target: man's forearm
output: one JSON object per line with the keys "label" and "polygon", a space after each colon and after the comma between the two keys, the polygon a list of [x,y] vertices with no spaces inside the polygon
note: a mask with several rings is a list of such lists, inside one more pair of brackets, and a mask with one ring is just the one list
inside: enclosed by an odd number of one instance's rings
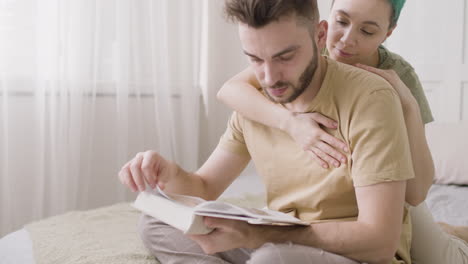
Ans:
{"label": "man's forearm", "polygon": [[[362,262],[373,263],[389,263],[395,254],[397,245],[391,238],[395,234],[386,234],[381,232],[381,229],[376,228],[371,225],[356,221],[350,222],[332,222],[313,224],[308,227],[267,227],[259,233],[264,234],[262,242],[282,243],[289,242],[318,248]],[[387,232],[401,232],[401,230],[387,230]]]}
{"label": "man's forearm", "polygon": [[172,169],[174,170],[173,177],[169,181],[165,187],[165,189],[169,192],[178,194],[195,196],[207,199],[206,194],[207,196],[207,185],[203,179],[203,178],[198,175],[194,173],[188,172],[183,169],[175,163],[171,163]]}

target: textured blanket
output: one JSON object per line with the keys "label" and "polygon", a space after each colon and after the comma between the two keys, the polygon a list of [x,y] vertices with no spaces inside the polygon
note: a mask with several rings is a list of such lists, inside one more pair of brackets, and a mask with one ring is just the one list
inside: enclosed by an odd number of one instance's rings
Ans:
{"label": "textured blanket", "polygon": [[111,206],[87,211],[76,211],[57,216],[27,225],[26,228],[30,234],[33,244],[33,248],[36,264],[73,264],[108,263],[117,264],[121,263],[146,264],[155,264],[160,263],[150,255],[143,245],[137,233],[137,221],[141,213],[126,203],[122,203]]}
{"label": "textured blanket", "polygon": [[[142,264],[159,264],[157,260],[148,253],[137,234],[137,223],[140,213],[127,202],[110,206],[87,211],[75,211],[53,217],[27,225],[26,228],[31,237],[36,264],[93,264],[97,263],[104,264],[108,263],[117,264],[123,263]],[[266,204],[263,195],[254,195],[246,194],[241,197],[225,199],[222,200],[243,206],[256,207],[262,207]]]}

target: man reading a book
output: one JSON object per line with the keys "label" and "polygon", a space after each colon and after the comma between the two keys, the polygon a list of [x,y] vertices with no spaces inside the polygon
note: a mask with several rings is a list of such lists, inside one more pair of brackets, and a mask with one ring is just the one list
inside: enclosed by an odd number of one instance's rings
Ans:
{"label": "man reading a book", "polygon": [[283,131],[254,122],[235,112],[229,121],[228,126],[217,147],[202,167],[195,172],[186,172],[176,164],[151,151],[140,153],[123,167],[119,174],[120,180],[130,188],[142,191],[148,185],[154,188],[158,185],[168,192],[198,196],[208,200],[217,199],[252,159],[266,187],[268,208],[296,216],[311,226],[279,226],[251,225],[242,221],[205,217],[205,224],[215,230],[206,235],[189,236],[149,216],[143,216],[140,225],[140,234],[145,245],[163,263],[296,263],[411,263],[409,252],[411,228],[407,210],[404,204],[406,180],[414,177],[407,135],[400,102],[394,89],[380,77],[351,66],[336,62],[319,54],[325,46],[327,23],[320,22],[316,0],[226,0],[226,12],[229,18],[237,23],[243,51],[247,56],[265,96],[293,112],[319,112],[339,122],[339,128],[327,132],[349,144],[348,163],[337,168],[324,168],[311,160],[309,155]]}

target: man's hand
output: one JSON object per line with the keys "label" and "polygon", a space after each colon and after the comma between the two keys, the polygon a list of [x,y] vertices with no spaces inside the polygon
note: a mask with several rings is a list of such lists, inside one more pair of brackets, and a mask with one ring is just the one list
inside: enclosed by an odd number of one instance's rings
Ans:
{"label": "man's hand", "polygon": [[139,152],[135,157],[124,165],[121,169],[118,175],[121,182],[133,191],[145,191],[147,183],[151,188],[155,188],[157,184],[162,189],[164,189],[165,185],[169,180],[171,175],[175,174],[177,170],[177,166],[174,164],[166,160],[156,152],[153,151]]}
{"label": "man's hand", "polygon": [[251,225],[243,221],[209,217],[204,217],[204,221],[205,225],[214,229],[211,233],[204,235],[191,235],[190,238],[200,245],[200,246],[206,254],[213,254],[218,252],[222,252],[237,248],[257,248],[264,244],[267,241],[262,241],[261,231],[260,233],[261,226]]}
{"label": "man's hand", "polygon": [[338,125],[335,121],[319,113],[313,112],[315,113],[293,113],[291,117],[284,125],[284,129],[303,149],[311,154],[312,159],[316,160],[323,168],[329,168],[329,166],[339,167],[348,160],[342,152],[349,152],[347,145],[341,140],[332,136],[322,129],[319,125],[332,129],[337,129]]}

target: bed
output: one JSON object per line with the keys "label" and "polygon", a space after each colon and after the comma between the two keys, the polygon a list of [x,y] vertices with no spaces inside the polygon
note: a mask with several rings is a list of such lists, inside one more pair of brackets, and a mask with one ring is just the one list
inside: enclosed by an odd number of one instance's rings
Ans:
{"label": "bed", "polygon": [[[19,263],[28,264],[57,263],[63,264],[96,263],[118,263],[154,264],[158,262],[155,258],[149,255],[137,235],[136,228],[139,212],[128,203],[120,203],[114,205],[87,211],[75,211],[53,217],[27,225],[23,228],[0,239],[0,264],[15,264]],[[465,161],[468,153],[468,139],[464,137],[468,134],[468,124],[438,125],[429,126],[427,136],[436,167],[436,178],[426,201],[436,221],[440,221],[455,225],[461,225],[468,226],[468,204],[466,199],[468,195],[468,162]],[[240,197],[235,199],[231,198],[231,202],[256,206],[260,206],[264,203],[262,194],[244,194]]]}
{"label": "bed", "polygon": [[[23,228],[0,239],[0,264],[40,264],[44,263],[75,264],[87,263],[138,264],[159,264],[157,260],[149,254],[138,237],[136,227],[140,212],[133,208],[130,203],[121,203],[87,211],[74,211],[29,224]],[[245,194],[240,197],[222,198],[232,203],[259,207],[265,204],[262,194]]]}

